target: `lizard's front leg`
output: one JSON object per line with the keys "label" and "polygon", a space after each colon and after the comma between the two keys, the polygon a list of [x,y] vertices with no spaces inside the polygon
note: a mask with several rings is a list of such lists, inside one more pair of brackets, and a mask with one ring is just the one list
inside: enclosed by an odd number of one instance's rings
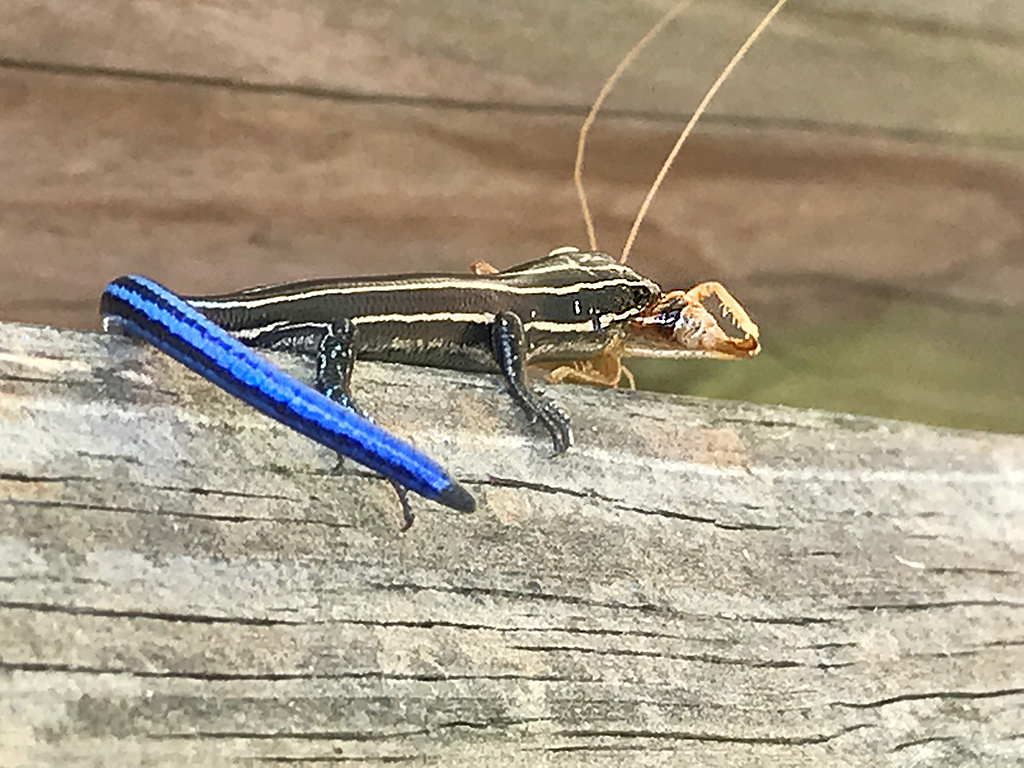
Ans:
{"label": "lizard's front leg", "polygon": [[563,452],[573,444],[574,440],[569,417],[563,410],[551,401],[534,393],[527,382],[525,374],[526,346],[525,333],[522,320],[515,312],[498,312],[493,322],[491,332],[492,352],[506,382],[510,396],[525,411],[531,422],[540,421],[549,432],[553,440],[556,455]]}

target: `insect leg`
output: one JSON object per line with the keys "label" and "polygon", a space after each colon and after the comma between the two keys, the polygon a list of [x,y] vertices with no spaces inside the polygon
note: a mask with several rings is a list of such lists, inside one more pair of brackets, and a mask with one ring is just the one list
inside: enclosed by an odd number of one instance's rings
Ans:
{"label": "insect leg", "polygon": [[[331,323],[325,332],[318,347],[316,358],[316,373],[314,383],[315,389],[344,407],[348,408],[366,419],[374,421],[369,415],[355,404],[351,396],[350,385],[351,376],[355,361],[355,350],[354,341],[356,330],[354,324],[346,317]],[[388,479],[400,499],[403,516],[402,531],[408,530],[413,523],[414,517],[408,497],[408,489],[396,481]],[[342,462],[342,457],[339,453],[339,468]]]}
{"label": "insect leg", "polygon": [[486,261],[480,260],[476,260],[470,264],[470,273],[476,275],[484,275],[497,274],[499,270]]}
{"label": "insect leg", "polygon": [[497,313],[491,329],[492,351],[506,381],[510,396],[526,413],[532,422],[540,421],[549,432],[553,440],[555,453],[562,453],[572,445],[574,441],[569,417],[564,411],[551,401],[540,397],[531,390],[525,376],[525,334],[521,318],[513,312]]}
{"label": "insect leg", "polygon": [[621,339],[616,339],[597,355],[592,358],[574,361],[554,368],[545,376],[546,381],[553,384],[565,382],[612,388],[618,387],[620,379],[625,376],[630,389],[635,389],[635,379],[632,373],[622,362],[624,347]]}

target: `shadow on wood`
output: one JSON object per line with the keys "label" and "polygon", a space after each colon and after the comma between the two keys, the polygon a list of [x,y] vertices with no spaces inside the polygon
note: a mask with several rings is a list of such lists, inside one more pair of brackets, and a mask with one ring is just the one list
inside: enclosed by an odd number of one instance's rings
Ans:
{"label": "shadow on wood", "polygon": [[[354,386],[367,410],[448,466],[479,498],[480,511],[464,516],[417,499],[418,524],[400,535],[398,505],[388,484],[352,463],[334,476],[330,453],[234,401],[153,350],[118,337],[6,324],[0,327],[0,702],[0,760],[4,765],[133,762],[180,764],[349,759],[461,765],[636,765],[998,762],[1021,753],[1024,728],[1024,522],[1024,439],[809,411],[568,387],[554,394],[574,416],[579,446],[551,460],[546,435],[528,428],[491,377],[370,364],[358,367]],[[300,360],[276,356],[285,369],[309,378]]]}

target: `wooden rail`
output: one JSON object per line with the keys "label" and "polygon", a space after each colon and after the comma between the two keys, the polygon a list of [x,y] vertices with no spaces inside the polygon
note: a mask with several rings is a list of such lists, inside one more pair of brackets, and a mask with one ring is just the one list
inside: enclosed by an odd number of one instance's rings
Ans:
{"label": "wooden rail", "polygon": [[[306,761],[466,765],[729,765],[1002,763],[1024,752],[1024,439],[828,413],[566,386],[554,394],[574,416],[579,446],[553,460],[545,436],[529,429],[491,377],[367,364],[358,368],[355,388],[368,411],[443,462],[479,497],[479,512],[464,516],[417,499],[418,523],[401,535],[396,500],[388,485],[352,463],[334,476],[330,454],[224,395],[157,352],[122,338],[7,323],[0,328],[0,759],[3,765],[219,764]],[[308,377],[302,361],[277,356],[284,367]]]}

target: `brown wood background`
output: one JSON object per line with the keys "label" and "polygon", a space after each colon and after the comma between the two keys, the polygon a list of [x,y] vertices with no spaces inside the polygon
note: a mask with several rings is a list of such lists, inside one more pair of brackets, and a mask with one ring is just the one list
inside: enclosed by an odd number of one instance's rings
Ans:
{"label": "brown wood background", "polygon": [[[298,277],[418,268],[461,270],[476,257],[507,265],[583,239],[571,182],[572,148],[581,113],[621,54],[668,3],[594,2],[563,7],[533,0],[500,4],[363,2],[14,2],[0,6],[0,318],[95,328],[95,298],[110,275],[140,270],[185,291],[212,290]],[[853,2],[818,4],[794,0],[724,91],[704,129],[683,156],[642,234],[634,264],[669,286],[718,277],[743,297],[766,326],[793,319],[817,321],[877,316],[894,301],[910,296],[1016,308],[1024,296],[1024,201],[1020,150],[1024,145],[1024,14],[1014,2],[945,3]],[[677,115],[691,108],[767,3],[698,1],[643,55],[610,102],[610,108]],[[641,196],[678,128],[678,119],[607,119],[598,126],[589,152],[588,179],[604,249],[617,249]]]}
{"label": "brown wood background", "polygon": [[[610,0],[558,6],[534,0],[485,5],[457,0],[414,4],[391,2],[31,2],[0,3],[0,319],[94,329],[97,296],[108,278],[134,270],[183,291],[203,292],[305,277],[417,269],[462,271],[474,258],[508,266],[584,238],[570,177],[575,137],[584,111],[618,58],[669,3]],[[1016,341],[1024,331],[1024,185],[1021,168],[1024,116],[1024,28],[1018,3],[793,2],[722,93],[664,188],[634,250],[633,264],[669,288],[720,279],[748,306],[764,330],[765,355],[745,365],[636,366],[642,387],[866,413],[972,428],[1024,431],[1024,364]],[[586,175],[603,249],[615,251],[682,121],[768,2],[695,2],[638,61],[609,102],[610,111],[593,132]]]}

